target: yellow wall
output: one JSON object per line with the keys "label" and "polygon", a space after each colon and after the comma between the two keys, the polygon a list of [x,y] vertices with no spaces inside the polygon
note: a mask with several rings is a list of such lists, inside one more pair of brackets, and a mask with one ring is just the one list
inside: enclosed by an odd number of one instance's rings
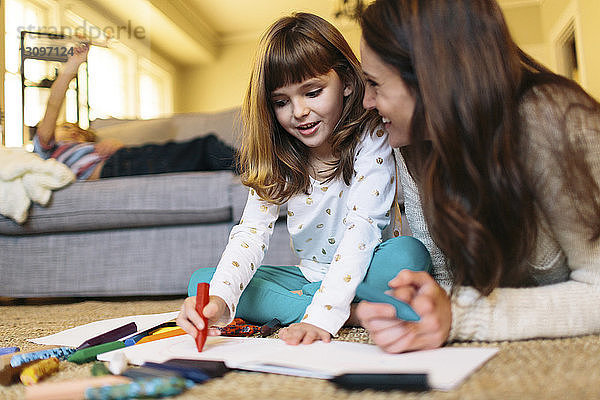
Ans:
{"label": "yellow wall", "polygon": [[510,32],[514,40],[522,49],[539,62],[551,67],[548,63],[550,59],[550,49],[544,38],[544,30],[540,8],[539,6],[529,6],[525,7],[517,7],[507,8],[503,10]]}
{"label": "yellow wall", "polygon": [[581,58],[585,67],[584,75],[582,78],[582,82],[587,91],[600,101],[600,24],[598,21],[600,17],[600,0],[579,0],[581,24],[581,41],[580,46],[581,50]]}
{"label": "yellow wall", "polygon": [[255,50],[257,45],[257,40],[242,43],[227,45],[222,48],[215,62],[206,66],[185,69],[178,77],[176,86],[179,99],[176,103],[176,112],[186,112],[203,111],[207,112],[227,109],[240,105],[248,83]]}
{"label": "yellow wall", "polygon": [[[580,70],[581,82],[585,89],[595,97],[600,100],[600,22],[600,0],[545,0],[538,5],[505,8],[504,12],[510,31],[518,45],[537,60],[555,71],[557,63],[551,40],[552,35],[570,10],[576,10],[577,21],[580,28],[578,34],[581,66]],[[250,73],[252,60],[258,41],[258,37],[240,43],[223,45],[215,63],[206,66],[184,69],[177,78],[175,112],[214,111],[228,109],[240,105],[246,89]],[[358,54],[360,30],[356,25],[346,25],[340,29],[354,50]]]}
{"label": "yellow wall", "polygon": [[[239,43],[227,44],[222,47],[216,61],[209,65],[184,69],[177,78],[176,89],[175,112],[209,112],[229,109],[240,105],[247,87],[251,71],[253,61],[259,38],[256,38]],[[360,29],[356,26],[352,26],[345,29],[340,29],[356,54],[358,55],[360,36]]]}
{"label": "yellow wall", "polygon": [[526,7],[516,7],[503,9],[503,12],[511,33],[520,46],[529,45],[535,45],[544,42],[543,28],[541,15],[539,6],[530,6]]}
{"label": "yellow wall", "polygon": [[506,7],[503,11],[513,37],[520,47],[540,62],[554,71],[558,71],[558,56],[553,42],[563,26],[571,19],[575,20],[576,39],[578,43],[580,84],[596,99],[600,99],[600,22],[600,0],[544,0],[538,5],[519,7]]}

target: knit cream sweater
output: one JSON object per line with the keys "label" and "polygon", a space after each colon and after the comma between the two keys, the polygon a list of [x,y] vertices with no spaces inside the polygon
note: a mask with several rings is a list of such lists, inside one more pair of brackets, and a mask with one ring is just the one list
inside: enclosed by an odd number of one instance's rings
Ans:
{"label": "knit cream sweater", "polygon": [[[524,159],[539,201],[540,227],[536,250],[528,261],[538,286],[522,288],[496,288],[489,296],[483,296],[472,287],[458,287],[452,296],[452,325],[449,340],[472,340],[495,341],[545,337],[559,337],[580,335],[600,332],[600,241],[589,243],[588,235],[577,221],[572,202],[559,172],[562,164],[550,150],[550,144],[560,143],[562,135],[568,135],[587,148],[587,158],[596,181],[600,184],[600,114],[568,105],[587,101],[574,91],[556,86],[546,85],[532,90],[524,97],[520,111],[526,133],[523,143],[526,148]],[[445,257],[430,236],[423,214],[419,193],[400,152],[396,151],[400,180],[402,185],[407,220],[413,235],[422,241],[431,253],[433,264],[433,276],[448,292],[452,285],[451,276],[447,268]],[[566,124],[560,124],[555,116],[566,116]]]}

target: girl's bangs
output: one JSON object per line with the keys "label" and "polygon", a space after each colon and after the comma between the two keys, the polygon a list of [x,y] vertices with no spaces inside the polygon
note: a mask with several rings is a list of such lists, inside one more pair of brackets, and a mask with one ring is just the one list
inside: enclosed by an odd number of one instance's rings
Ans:
{"label": "girl's bangs", "polygon": [[266,88],[269,93],[277,89],[287,85],[299,83],[305,80],[321,75],[327,74],[335,64],[333,54],[335,54],[335,49],[328,49],[311,39],[301,34],[296,34],[290,32],[272,41],[266,53],[264,70],[265,74]]}

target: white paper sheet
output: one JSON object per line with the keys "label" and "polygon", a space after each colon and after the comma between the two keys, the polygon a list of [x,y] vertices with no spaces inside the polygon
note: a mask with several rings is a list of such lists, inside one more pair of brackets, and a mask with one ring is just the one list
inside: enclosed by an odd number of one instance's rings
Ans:
{"label": "white paper sheet", "polygon": [[181,358],[225,361],[229,367],[258,371],[326,379],[345,373],[427,373],[431,388],[443,390],[453,389],[497,352],[496,348],[455,347],[393,355],[384,352],[374,345],[334,341],[330,343],[319,342],[309,345],[290,346],[277,339],[216,337],[209,337],[202,352],[198,353],[193,337],[185,335],[133,346],[99,355],[98,360],[108,361],[118,352],[123,352],[132,364],[140,365],[145,361],[162,362],[172,358]]}
{"label": "white paper sheet", "polygon": [[163,323],[175,319],[180,311],[171,312],[156,314],[129,316],[118,318],[97,321],[65,330],[54,334],[38,338],[28,339],[28,341],[39,344],[77,347],[82,344],[86,340],[131,322],[135,322],[138,328],[138,332],[146,330]]}

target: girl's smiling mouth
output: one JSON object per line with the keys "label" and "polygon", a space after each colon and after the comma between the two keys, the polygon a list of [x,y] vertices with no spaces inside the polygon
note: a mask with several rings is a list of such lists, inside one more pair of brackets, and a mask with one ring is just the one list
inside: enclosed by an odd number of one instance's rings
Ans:
{"label": "girl's smiling mouth", "polygon": [[320,124],[320,120],[316,122],[307,123],[300,125],[297,126],[297,130],[303,135],[310,135],[314,133],[317,129]]}

